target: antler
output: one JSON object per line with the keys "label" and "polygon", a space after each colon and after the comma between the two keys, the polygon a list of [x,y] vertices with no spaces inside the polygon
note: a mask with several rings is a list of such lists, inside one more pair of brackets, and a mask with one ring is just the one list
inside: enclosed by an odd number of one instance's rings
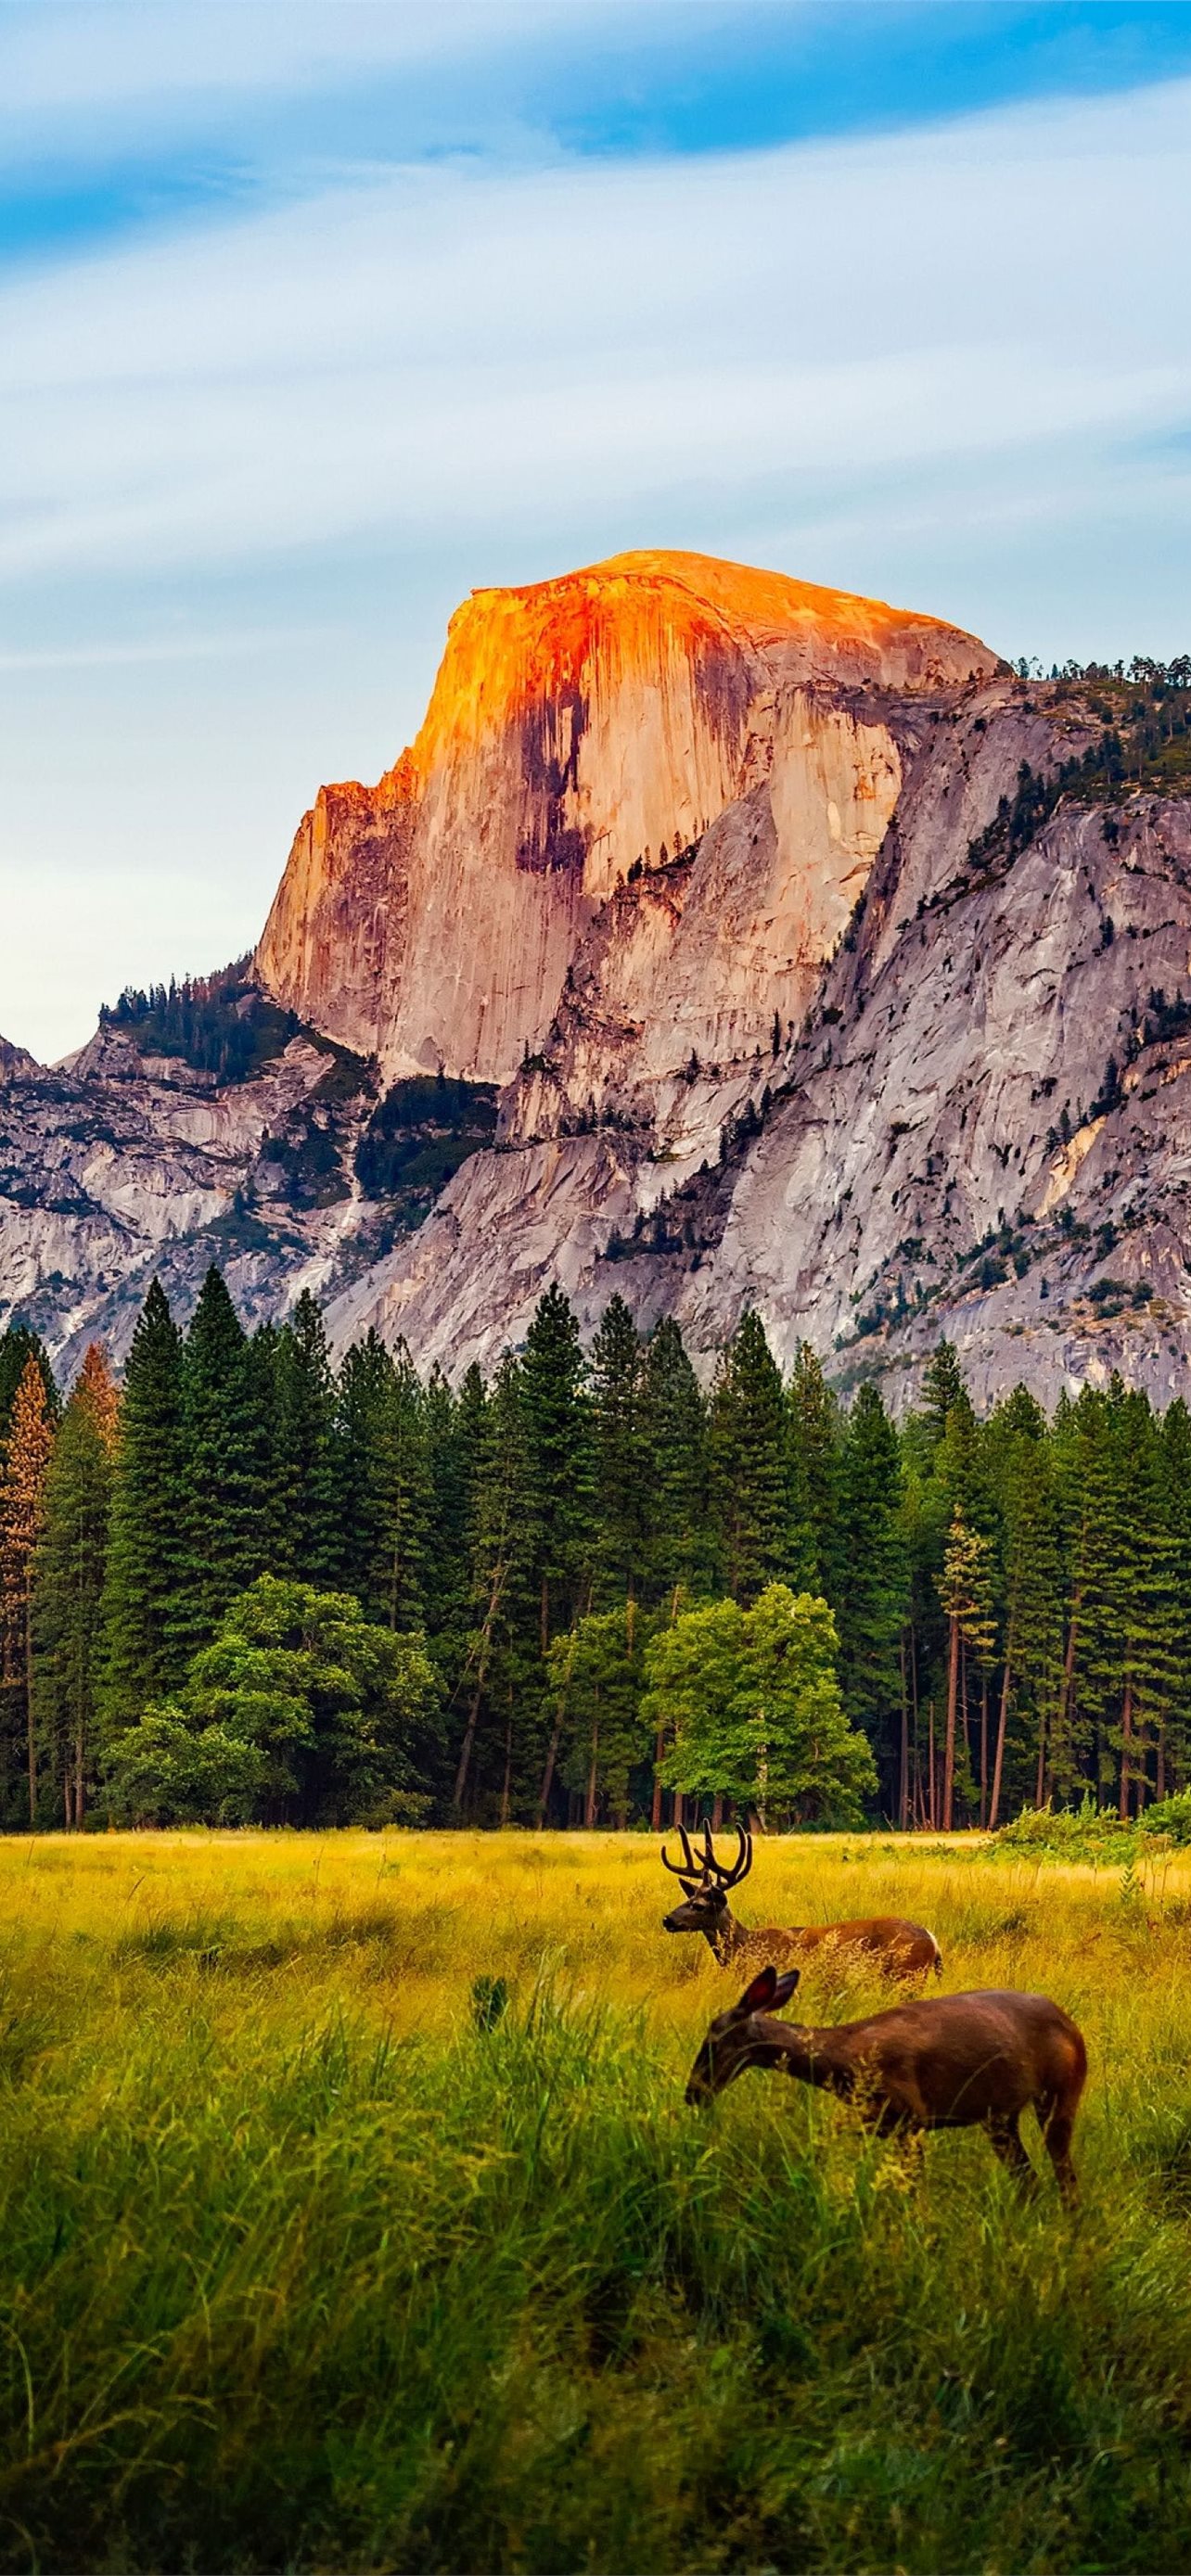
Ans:
{"label": "antler", "polygon": [[747,1876],[752,1864],[752,1838],[743,1826],[737,1825],[738,1848],[735,1860],[730,1866],[723,1865],[715,1858],[710,1825],[705,1823],[704,1833],[703,1874],[707,1877],[714,1876],[725,1889],[735,1886]]}
{"label": "antler", "polygon": [[684,1877],[698,1878],[703,1874],[692,1852],[690,1842],[685,1828],[681,1826],[678,1829],[684,1856],[682,1863],[676,1863],[670,1860],[663,1843],[661,1854],[663,1865],[674,1874]]}

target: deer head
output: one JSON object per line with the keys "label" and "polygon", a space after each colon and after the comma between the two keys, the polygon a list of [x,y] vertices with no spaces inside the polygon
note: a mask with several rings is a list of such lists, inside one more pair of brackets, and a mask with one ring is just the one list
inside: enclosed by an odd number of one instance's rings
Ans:
{"label": "deer head", "polygon": [[783,2006],[800,1982],[797,1968],[780,1975],[770,1963],[754,1976],[735,2005],[713,2020],[690,2073],[685,2097],[688,2104],[700,2104],[714,2097],[749,2067],[773,2061],[783,2053],[775,2039],[758,2023],[757,2016],[769,2015]]}
{"label": "deer head", "polygon": [[663,1844],[661,1856],[665,1867],[679,1876],[687,1902],[663,1918],[663,1928],[673,1932],[702,1932],[713,1943],[730,1921],[728,1892],[746,1877],[752,1863],[751,1837],[739,1826],[736,1860],[727,1868],[715,1858],[710,1825],[705,1825],[702,1853],[696,1856],[684,1827],[678,1830],[683,1853],[682,1863],[670,1860]]}

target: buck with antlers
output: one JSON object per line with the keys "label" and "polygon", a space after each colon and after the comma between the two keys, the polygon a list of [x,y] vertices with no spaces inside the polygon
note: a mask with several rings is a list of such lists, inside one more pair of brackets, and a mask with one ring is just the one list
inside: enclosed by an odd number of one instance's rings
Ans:
{"label": "buck with antlers", "polygon": [[702,1853],[696,1856],[685,1828],[678,1828],[684,1859],[675,1863],[662,1846],[663,1865],[679,1877],[687,1901],[664,1918],[664,1928],[671,1932],[702,1932],[722,1967],[744,1958],[806,1956],[825,1947],[870,1954],[888,1975],[905,1976],[942,1970],[941,1953],[933,1935],[922,1926],[891,1916],[785,1929],[750,1930],[735,1919],[728,1902],[729,1891],[741,1883],[752,1867],[752,1837],[738,1825],[738,1851],[730,1867],[716,1860],[710,1826],[705,1826]]}
{"label": "buck with antlers", "polygon": [[1078,2027],[1058,2005],[1042,1995],[992,1990],[910,2002],[855,2023],[816,2029],[771,2017],[800,1982],[797,1969],[780,1975],[770,1963],[755,1977],[734,2006],[713,2021],[687,2081],[687,2103],[702,2104],[751,2067],[778,2071],[855,2102],[863,2121],[877,2134],[979,2125],[1016,2181],[1029,2192],[1037,2187],[1037,2174],[1019,2136],[1021,2112],[1033,2108],[1065,2203],[1077,2196],[1070,2141],[1087,2071],[1086,2047]]}

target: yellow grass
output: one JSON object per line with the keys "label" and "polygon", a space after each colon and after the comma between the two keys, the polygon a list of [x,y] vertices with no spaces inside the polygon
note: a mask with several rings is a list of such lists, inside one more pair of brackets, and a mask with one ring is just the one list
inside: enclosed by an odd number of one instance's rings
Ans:
{"label": "yellow grass", "polygon": [[[684,2108],[682,2082],[706,2023],[736,1989],[702,1942],[661,1930],[673,1886],[645,1835],[104,1834],[0,1843],[0,2100],[8,2176],[0,2228],[0,2332],[5,2355],[7,2564],[255,2566],[647,2569],[776,2566],[1050,2569],[1164,2565],[1191,2508],[1191,1854],[1113,1869],[993,1859],[974,1837],[923,1846],[869,1835],[760,1840],[738,1912],[752,1926],[900,1912],[931,1927],[945,1954],[941,1991],[1000,1984],[1051,1993],[1084,2028],[1092,2069],[1075,2148],[1085,2206],[1074,2224],[1060,2213],[1048,2173],[1036,2207],[1022,2210],[978,2136],[931,2140],[916,2174],[830,2102],[754,2077],[704,2116]],[[838,2021],[890,2000],[871,1971],[828,1958],[805,1968],[799,2016]],[[472,1987],[502,1978],[511,2000],[498,2029],[480,2027]]]}

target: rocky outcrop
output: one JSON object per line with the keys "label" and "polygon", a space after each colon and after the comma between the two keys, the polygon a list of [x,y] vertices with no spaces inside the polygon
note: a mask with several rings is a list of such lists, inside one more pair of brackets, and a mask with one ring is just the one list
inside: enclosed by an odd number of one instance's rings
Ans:
{"label": "rocky outcrop", "polygon": [[[615,895],[578,956],[541,1065],[526,1069],[505,1099],[505,1147],[466,1166],[419,1237],[350,1288],[334,1310],[340,1336],[372,1323],[455,1369],[520,1337],[544,1284],[561,1278],[589,1328],[614,1289],[626,1295],[643,1325],[671,1311],[706,1367],[746,1306],[757,1306],[783,1361],[807,1338],[842,1382],[879,1371],[898,1401],[941,1331],[953,1338],[982,1398],[1023,1378],[1045,1397],[1116,1368],[1163,1400],[1186,1387],[1191,1279],[1191,804],[1145,793],[1101,807],[1073,788],[1020,851],[978,847],[1022,769],[1052,775],[1092,740],[1090,719],[1045,691],[1002,679],[941,705],[884,708],[900,766],[901,790],[863,901],[796,1031],[749,1047],[747,1021],[677,1080],[687,938],[729,914],[732,853],[763,846],[763,801],[754,789],[707,834],[691,862]],[[640,1030],[615,1008],[628,960],[646,945],[658,996],[654,1020]]]}
{"label": "rocky outcrop", "polygon": [[332,1291],[378,1252],[376,1212],[365,1204],[350,1172],[355,1140],[374,1103],[365,1067],[351,1068],[328,1047],[300,1034],[252,1080],[222,1085],[176,1060],[143,1055],[131,1036],[108,1028],[64,1068],[40,1068],[29,1057],[11,1067],[0,1093],[0,1310],[38,1328],[67,1379],[90,1338],[104,1339],[117,1362],[124,1354],[144,1292],[156,1272],[184,1315],[210,1261],[221,1262],[245,1320],[254,1322],[284,1311],[305,1284],[320,1294]]}
{"label": "rocky outcrop", "polygon": [[[428,1069],[505,1083],[540,1046],[559,1006],[569,968],[601,905],[635,869],[663,871],[760,777],[775,777],[755,898],[746,888],[745,1008],[763,987],[795,1012],[834,916],[856,896],[896,792],[896,755],[882,727],[845,703],[874,691],[937,695],[992,671],[992,657],[973,639],[932,619],[695,555],[637,553],[531,588],[475,592],[454,617],[425,722],[413,746],[372,791],[355,785],[324,789],[298,832],[255,962],[263,986],[304,1018],[379,1059],[385,1077]],[[729,925],[704,943],[700,1026],[734,1010]],[[637,954],[643,978],[621,1001],[645,1019],[653,1001],[648,943]],[[770,947],[786,961],[775,977]]]}
{"label": "rocky outcrop", "polygon": [[280,1311],[306,1283],[325,1296],[339,1346],[372,1325],[453,1375],[519,1341],[545,1285],[561,1280],[588,1330],[615,1289],[644,1325],[673,1312],[705,1370],[746,1306],[756,1305],[784,1362],[806,1338],[842,1384],[875,1370],[900,1400],[940,1331],[953,1337],[982,1397],[1023,1378],[1045,1396],[1116,1367],[1161,1398],[1186,1386],[1191,1307],[1191,817],[1184,754],[1131,793],[1095,692],[1018,680],[973,639],[935,621],[695,556],[642,554],[524,590],[477,592],[456,615],[422,732],[379,786],[325,788],[300,828],[255,963],[256,988],[222,979],[223,1009],[256,1012],[273,1052],[236,1083],[153,1054],[149,1029],[112,1025],[54,1073],[0,1047],[0,1305],[25,1312],[67,1362],[93,1331],[121,1350],[154,1267],[186,1308],[208,1259],[220,1258],[249,1317]]}

